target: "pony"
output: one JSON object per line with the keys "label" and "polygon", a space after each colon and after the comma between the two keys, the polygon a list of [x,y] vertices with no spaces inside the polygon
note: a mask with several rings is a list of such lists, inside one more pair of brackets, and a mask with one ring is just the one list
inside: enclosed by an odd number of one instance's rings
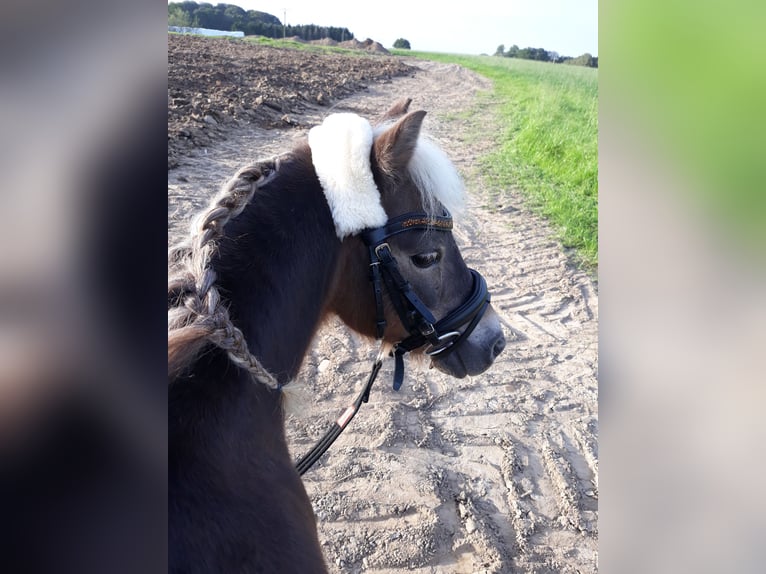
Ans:
{"label": "pony", "polygon": [[382,340],[397,358],[398,372],[405,352],[429,354],[435,368],[459,378],[484,372],[504,348],[505,340],[482,276],[466,266],[451,232],[453,215],[464,210],[465,194],[462,181],[445,153],[421,132],[425,111],[409,111],[411,99],[402,99],[373,123],[353,113],[332,113],[291,150],[275,158],[251,163],[236,173],[191,224],[189,238],[169,251],[168,314],[169,431],[169,570],[174,573],[247,572],[326,573],[311,502],[288,451],[284,428],[284,388],[297,374],[317,327],[333,314],[361,335]]}

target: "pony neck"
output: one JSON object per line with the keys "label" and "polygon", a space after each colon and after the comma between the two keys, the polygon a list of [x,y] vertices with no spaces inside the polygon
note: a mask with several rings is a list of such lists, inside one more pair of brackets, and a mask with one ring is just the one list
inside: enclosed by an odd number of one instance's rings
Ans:
{"label": "pony neck", "polygon": [[341,244],[336,234],[330,210],[311,166],[310,156],[295,154],[283,159],[278,177],[258,190],[243,213],[227,225],[214,263],[222,296],[228,299],[232,321],[242,330],[252,354],[283,384],[295,377],[313,336],[327,309],[327,301],[334,282]]}

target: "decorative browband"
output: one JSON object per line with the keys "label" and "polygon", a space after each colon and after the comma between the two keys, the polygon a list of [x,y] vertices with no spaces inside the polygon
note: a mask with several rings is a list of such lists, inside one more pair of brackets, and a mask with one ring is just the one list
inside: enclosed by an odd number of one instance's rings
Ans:
{"label": "decorative browband", "polygon": [[365,230],[361,235],[367,245],[375,246],[390,236],[409,230],[416,229],[429,229],[441,231],[450,231],[453,227],[453,221],[451,216],[445,209],[444,216],[430,216],[424,213],[408,213],[390,220],[386,225],[378,228]]}

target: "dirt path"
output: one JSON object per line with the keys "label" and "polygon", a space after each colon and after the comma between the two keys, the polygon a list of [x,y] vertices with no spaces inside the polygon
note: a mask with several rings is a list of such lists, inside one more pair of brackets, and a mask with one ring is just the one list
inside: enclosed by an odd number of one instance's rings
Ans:
{"label": "dirt path", "polygon": [[[466,110],[474,109],[476,92],[488,87],[487,81],[457,66],[418,61],[421,70],[412,77],[396,78],[344,99],[332,109],[312,105],[300,119],[301,126],[315,125],[330,111],[352,111],[368,117],[378,115],[400,96],[413,97],[413,109],[427,109],[425,128],[444,148],[467,178],[472,197],[468,217],[456,223],[456,235],[467,262],[486,277],[510,344],[494,366],[481,376],[459,380],[409,364],[405,384],[398,394],[391,389],[392,363],[385,363],[369,402],[321,462],[303,478],[317,514],[321,540],[330,571],[388,574],[405,570],[422,573],[527,572],[596,572],[597,564],[598,449],[597,360],[598,303],[596,286],[585,273],[572,269],[546,223],[528,211],[513,190],[504,190],[492,210],[475,163],[490,142],[464,139],[484,122],[482,133],[493,133],[491,121],[479,114],[466,118]],[[337,322],[322,328],[299,375],[315,398],[308,409],[288,418],[289,438],[296,458],[305,452],[339,414],[366,377],[376,350]],[[191,212],[203,206],[220,184],[246,161],[278,153],[307,132],[305,127],[288,131],[241,128],[213,148],[196,150],[168,175],[170,235],[174,237]]]}

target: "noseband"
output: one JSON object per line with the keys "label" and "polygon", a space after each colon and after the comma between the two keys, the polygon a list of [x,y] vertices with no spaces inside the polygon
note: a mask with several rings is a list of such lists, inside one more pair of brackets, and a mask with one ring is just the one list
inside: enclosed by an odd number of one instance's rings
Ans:
{"label": "noseband", "polygon": [[[423,212],[410,212],[390,220],[384,226],[363,231],[360,235],[369,249],[371,274],[376,308],[376,337],[382,339],[386,326],[383,299],[383,284],[399,317],[409,336],[394,345],[393,355],[395,359],[394,381],[393,388],[399,391],[404,377],[404,354],[428,344],[425,354],[442,358],[452,352],[469,337],[488,307],[490,296],[485,280],[476,270],[469,269],[473,281],[471,293],[465,301],[438,321],[413,290],[410,284],[401,274],[396,260],[386,240],[400,233],[415,230],[450,232],[453,226],[452,218],[446,210],[443,216],[431,216]],[[467,325],[461,332],[460,328]]]}

